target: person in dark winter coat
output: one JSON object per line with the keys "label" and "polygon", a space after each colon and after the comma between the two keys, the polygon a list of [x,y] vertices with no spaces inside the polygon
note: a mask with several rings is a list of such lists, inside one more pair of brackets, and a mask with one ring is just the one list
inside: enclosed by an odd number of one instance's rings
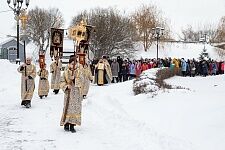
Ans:
{"label": "person in dark winter coat", "polygon": [[224,74],[224,62],[222,62],[221,65],[221,74]]}
{"label": "person in dark winter coat", "polygon": [[187,64],[186,69],[187,67],[186,71],[186,75],[188,76],[191,76],[190,61],[189,58],[186,63]]}
{"label": "person in dark winter coat", "polygon": [[191,59],[190,62],[190,66],[189,64],[190,72],[190,77],[194,77],[195,76],[196,66],[195,68],[195,64]]}
{"label": "person in dark winter coat", "polygon": [[122,65],[121,70],[122,80],[123,82],[128,80],[128,75],[129,69],[126,63],[124,62]]}
{"label": "person in dark winter coat", "polygon": [[212,68],[212,75],[216,75],[218,68],[217,70],[217,66],[216,62],[213,61],[211,64]]}
{"label": "person in dark winter coat", "polygon": [[184,59],[183,57],[181,60],[181,67],[182,75],[185,76],[186,76],[187,64],[185,60]]}
{"label": "person in dark winter coat", "polygon": [[116,60],[115,58],[111,64],[112,76],[112,83],[117,83],[118,82],[118,78],[120,69],[119,64]]}
{"label": "person in dark winter coat", "polygon": [[204,59],[201,65],[202,67],[202,72],[204,77],[208,75],[208,68],[207,64],[205,60]]}
{"label": "person in dark winter coat", "polygon": [[119,71],[118,78],[119,82],[122,82],[122,75],[121,70],[123,62],[123,59],[119,57],[121,56],[117,56],[117,61],[119,64]]}

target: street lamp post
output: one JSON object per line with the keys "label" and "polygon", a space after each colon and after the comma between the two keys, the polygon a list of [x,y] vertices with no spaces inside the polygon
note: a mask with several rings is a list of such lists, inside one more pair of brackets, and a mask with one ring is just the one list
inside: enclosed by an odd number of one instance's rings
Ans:
{"label": "street lamp post", "polygon": [[205,45],[207,42],[207,33],[205,33],[201,36],[200,41],[201,42],[203,42],[204,46],[203,50],[206,50]]}
{"label": "street lamp post", "polygon": [[[25,9],[23,8],[22,7],[24,0],[13,0],[11,4],[11,0],[7,0],[7,1],[9,8],[11,8],[13,11],[16,17],[17,25],[17,56],[16,63],[20,63],[19,50],[19,18],[21,11],[21,10]],[[26,0],[26,8],[25,8],[26,10],[29,5],[29,0]]]}
{"label": "street lamp post", "polygon": [[205,46],[208,40],[207,37],[207,33],[203,33],[205,34],[202,34],[200,40],[198,41],[203,42],[204,46],[202,54],[203,56],[203,57],[207,58],[205,57],[209,58],[206,47]]}
{"label": "street lamp post", "polygon": [[161,36],[163,36],[164,32],[164,28],[160,27],[155,27],[157,28],[152,28],[152,32],[153,36],[155,36],[157,43],[157,61],[158,59],[158,43]]}

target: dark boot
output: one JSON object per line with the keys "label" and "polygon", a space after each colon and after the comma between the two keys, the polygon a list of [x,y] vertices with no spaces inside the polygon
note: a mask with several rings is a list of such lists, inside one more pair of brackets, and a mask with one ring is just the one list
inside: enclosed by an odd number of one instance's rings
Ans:
{"label": "dark boot", "polygon": [[66,123],[64,126],[64,130],[67,131],[69,131],[69,123]]}
{"label": "dark boot", "polygon": [[87,98],[86,97],[86,95],[83,95],[83,99]]}
{"label": "dark boot", "polygon": [[47,95],[44,96],[47,97]]}
{"label": "dark boot", "polygon": [[29,100],[25,106],[26,108],[30,108],[31,106],[31,102]]}
{"label": "dark boot", "polygon": [[28,102],[26,101],[28,100],[23,100],[21,103],[22,106],[26,106]]}
{"label": "dark boot", "polygon": [[74,125],[72,124],[70,124],[70,130],[73,134],[74,133],[77,131],[74,129]]}
{"label": "dark boot", "polygon": [[43,97],[42,95],[38,97],[40,97],[41,100]]}
{"label": "dark boot", "polygon": [[57,94],[58,94],[59,90],[54,90],[54,93]]}

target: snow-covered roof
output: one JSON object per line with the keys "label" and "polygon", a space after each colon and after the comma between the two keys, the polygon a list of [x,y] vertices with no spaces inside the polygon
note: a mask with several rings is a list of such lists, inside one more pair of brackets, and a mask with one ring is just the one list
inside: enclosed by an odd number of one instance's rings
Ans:
{"label": "snow-covered roof", "polygon": [[[0,46],[13,40],[17,41],[16,40],[14,37],[8,37],[6,38],[0,39]],[[19,41],[21,42],[19,43],[23,45],[23,42]]]}
{"label": "snow-covered roof", "polygon": [[[17,41],[16,40],[14,37],[7,37],[5,38],[0,38],[0,47],[4,44],[9,42],[13,40]],[[23,45],[23,42],[20,41],[20,44]]]}
{"label": "snow-covered roof", "polygon": [[6,38],[0,38],[0,46],[1,46],[6,43],[12,40],[14,38],[10,37],[11,38],[8,37]]}

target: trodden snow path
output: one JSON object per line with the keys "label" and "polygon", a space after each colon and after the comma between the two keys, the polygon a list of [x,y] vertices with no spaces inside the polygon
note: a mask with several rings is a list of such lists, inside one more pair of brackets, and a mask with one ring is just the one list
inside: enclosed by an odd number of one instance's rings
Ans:
{"label": "trodden snow path", "polygon": [[[36,88],[32,103],[32,109],[21,108],[20,103],[20,76],[16,71],[17,66],[7,62],[1,63],[0,68],[3,72],[0,75],[0,97],[1,101],[0,106],[0,150],[59,150],[87,150],[91,149],[102,150],[180,150],[210,150],[214,147],[218,150],[222,150],[225,130],[223,126],[225,123],[221,118],[225,114],[223,98],[224,94],[221,89],[225,89],[221,81],[225,76],[202,78],[200,83],[207,89],[213,86],[217,97],[218,101],[207,99],[208,95],[203,95],[203,90],[199,91],[196,82],[198,78],[193,78],[189,80],[185,78],[183,83],[181,82],[182,78],[174,78],[167,81],[178,85],[182,84],[186,87],[191,88],[191,91],[183,90],[172,90],[167,92],[163,92],[154,98],[149,98],[148,95],[142,95],[134,96],[132,90],[132,81],[104,86],[99,87],[92,84],[87,99],[83,100],[82,117],[82,126],[76,127],[77,133],[66,132],[59,125],[63,107],[63,94],[62,90],[58,95],[54,95],[51,91],[46,99],[39,99],[37,92],[38,80],[36,77]],[[200,138],[205,137],[205,139],[191,139],[196,136],[192,129],[194,127],[200,127],[211,132],[195,137]],[[216,113],[210,116],[209,123],[207,119],[202,122],[197,119],[213,113],[212,112]],[[209,143],[207,139],[211,135],[218,135],[218,139]],[[198,91],[202,99],[206,99],[206,108],[203,100],[197,101],[199,97]],[[207,107],[207,111],[200,113],[197,110],[200,105],[203,112]],[[188,95],[193,100],[184,99],[180,99]],[[213,127],[208,126],[210,121],[215,123]],[[192,82],[194,86],[190,84],[185,84],[187,80]],[[186,112],[194,106],[193,112]],[[205,86],[203,80],[209,81]],[[190,117],[193,117],[194,123],[190,121]],[[173,132],[177,129],[180,134]],[[205,145],[199,145],[199,141],[203,143]],[[219,117],[213,117],[217,113]],[[207,124],[202,127],[202,123]],[[210,134],[213,131],[217,132]]]}
{"label": "trodden snow path", "polygon": [[[15,100],[15,104],[5,105],[1,106],[0,117],[0,141],[1,149],[5,150],[18,149],[24,150],[33,149],[41,150],[44,149],[63,149],[67,150],[74,149],[84,150],[92,148],[92,149],[123,150],[129,149],[134,150],[146,150],[150,149],[159,150],[187,150],[192,149],[190,143],[159,133],[151,129],[151,127],[142,122],[135,120],[126,113],[118,99],[122,98],[122,95],[115,96],[111,96],[110,86],[102,87],[92,86],[88,98],[83,101],[82,127],[77,127],[77,133],[66,132],[59,125],[63,105],[63,94],[61,91],[59,95],[50,94],[48,98],[41,100],[35,95],[32,102],[32,109],[21,108],[18,101]],[[123,90],[128,87],[124,87],[117,90]]]}
{"label": "trodden snow path", "polygon": [[39,99],[36,88],[32,103],[32,109],[21,108],[20,103],[20,76],[16,71],[17,66],[5,62],[5,65],[3,62],[3,71],[0,77],[1,82],[0,91],[1,96],[0,113],[0,149],[3,150],[36,150],[51,149],[66,150],[75,149],[84,150],[88,149],[109,150],[147,150],[151,149],[158,150],[187,150],[192,149],[192,145],[190,143],[155,131],[149,126],[144,123],[134,119],[124,110],[123,105],[120,103],[121,99],[128,99],[132,98],[132,81],[114,85],[99,87],[92,84],[88,98],[83,101],[82,126],[80,127],[76,127],[78,133],[65,132],[62,127],[59,126],[63,105],[63,95],[62,91],[57,95],[50,93],[47,99]]}

